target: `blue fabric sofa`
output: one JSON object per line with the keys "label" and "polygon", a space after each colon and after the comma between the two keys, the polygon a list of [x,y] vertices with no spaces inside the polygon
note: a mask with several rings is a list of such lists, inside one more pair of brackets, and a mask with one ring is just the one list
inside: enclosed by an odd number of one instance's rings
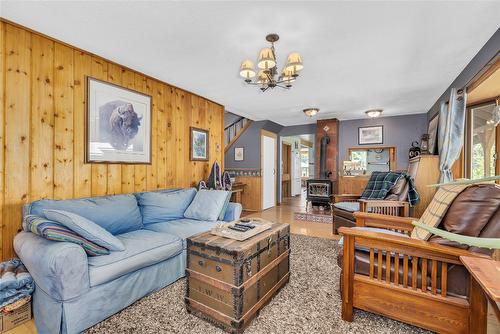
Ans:
{"label": "blue fabric sofa", "polygon": [[[178,216],[166,221],[151,223],[143,218],[141,206],[138,201],[142,193],[67,200],[40,200],[24,206],[24,215],[30,214],[43,215],[44,209],[57,209],[73,212],[93,221],[119,238],[127,249],[121,252],[112,252],[108,255],[88,257],[82,247],[73,243],[51,241],[29,232],[21,232],[14,238],[14,249],[33,277],[36,284],[33,299],[33,312],[37,329],[40,334],[69,333],[78,333],[114,314],[141,298],[174,282],[185,275],[186,259],[186,237],[210,230],[217,222],[192,220]],[[229,203],[223,221],[231,221],[239,218],[241,211],[241,204]],[[173,189],[160,192],[171,192],[194,191],[193,189]]]}

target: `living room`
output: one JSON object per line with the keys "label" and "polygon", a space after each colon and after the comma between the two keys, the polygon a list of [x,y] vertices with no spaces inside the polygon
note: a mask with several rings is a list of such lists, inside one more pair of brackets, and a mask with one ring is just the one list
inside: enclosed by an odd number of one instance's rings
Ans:
{"label": "living room", "polygon": [[0,256],[0,332],[10,333],[412,333],[500,333],[500,162],[500,3],[488,1],[461,2],[381,1],[332,2],[280,1],[1,1],[0,6]]}

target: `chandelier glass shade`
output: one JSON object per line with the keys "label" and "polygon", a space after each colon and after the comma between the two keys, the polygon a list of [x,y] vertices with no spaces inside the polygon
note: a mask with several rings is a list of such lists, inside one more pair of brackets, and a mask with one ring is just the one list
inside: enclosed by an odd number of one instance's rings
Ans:
{"label": "chandelier glass shade", "polygon": [[371,109],[373,110],[369,110],[365,111],[365,113],[368,117],[373,118],[378,117],[382,114],[383,110],[384,109]]}
{"label": "chandelier glass shade", "polygon": [[[264,91],[277,87],[287,89],[291,88],[293,83],[299,75],[299,72],[303,69],[303,65],[301,57],[297,52],[290,53],[287,58],[287,62],[284,66],[281,72],[278,72],[278,68],[274,44],[280,37],[276,34],[270,34],[266,36],[266,40],[271,43],[271,47],[266,47],[260,50],[257,65],[258,73],[254,69],[254,63],[250,60],[246,60],[241,63],[240,71],[240,75],[247,84],[259,86],[262,91]],[[255,76],[257,77],[253,80],[252,80]]]}
{"label": "chandelier glass shade", "polygon": [[318,112],[319,114],[319,108],[306,108],[308,109],[304,109],[303,111],[306,116],[311,117],[315,116]]}

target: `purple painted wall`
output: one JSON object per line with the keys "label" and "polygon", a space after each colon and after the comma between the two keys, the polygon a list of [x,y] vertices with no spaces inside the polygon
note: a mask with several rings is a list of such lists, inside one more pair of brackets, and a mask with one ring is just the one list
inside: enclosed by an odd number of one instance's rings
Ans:
{"label": "purple painted wall", "polygon": [[383,136],[384,142],[381,146],[395,146],[397,151],[397,169],[406,169],[408,164],[408,151],[411,146],[412,141],[420,141],[422,134],[426,133],[427,129],[427,113],[422,114],[406,115],[402,116],[384,117],[373,119],[364,119],[340,121],[339,126],[339,164],[348,159],[348,148],[364,145],[358,145],[358,127],[384,125]]}

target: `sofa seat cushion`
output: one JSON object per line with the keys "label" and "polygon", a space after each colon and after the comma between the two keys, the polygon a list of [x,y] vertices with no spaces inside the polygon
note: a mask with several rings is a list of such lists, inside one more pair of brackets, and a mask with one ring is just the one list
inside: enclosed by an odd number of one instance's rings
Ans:
{"label": "sofa seat cushion", "polygon": [[176,236],[182,239],[183,249],[186,249],[186,239],[191,236],[204,232],[208,231],[216,226],[217,222],[202,221],[184,218],[176,220],[146,225],[145,228],[152,231],[171,234]]}
{"label": "sofa seat cushion", "polygon": [[108,255],[88,258],[89,269],[90,287],[95,286],[112,280],[129,273],[160,262],[175,256],[182,252],[182,242],[180,238],[174,235],[148,230],[142,229],[122,234],[117,236],[125,246],[125,250],[120,252],[112,252]]}

